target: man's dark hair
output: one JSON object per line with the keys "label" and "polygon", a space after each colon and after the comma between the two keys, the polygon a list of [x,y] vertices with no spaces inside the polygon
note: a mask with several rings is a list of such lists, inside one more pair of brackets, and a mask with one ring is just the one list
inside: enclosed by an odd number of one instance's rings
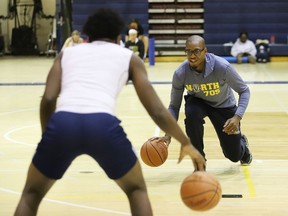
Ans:
{"label": "man's dark hair", "polygon": [[98,9],[95,13],[88,17],[88,18],[83,28],[83,33],[85,33],[89,38],[89,42],[99,39],[107,39],[116,40],[118,35],[120,35],[125,25],[124,21],[123,20],[119,14],[114,11],[110,9],[104,8],[100,8],[102,9]]}

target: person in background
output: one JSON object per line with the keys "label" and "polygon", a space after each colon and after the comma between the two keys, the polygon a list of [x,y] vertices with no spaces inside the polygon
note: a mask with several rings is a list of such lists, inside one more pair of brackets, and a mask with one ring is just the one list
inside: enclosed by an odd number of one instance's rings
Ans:
{"label": "person in background", "polygon": [[180,142],[179,163],[186,156],[190,156],[195,170],[205,171],[205,161],[202,155],[194,148],[189,139],[181,129],[173,117],[164,106],[147,77],[147,72],[142,60],[130,50],[120,46],[121,33],[125,24],[120,15],[110,9],[98,9],[93,15],[89,16],[83,28],[83,32],[89,37],[89,43],[84,43],[74,47],[65,49],[56,58],[47,77],[45,89],[40,105],[40,120],[42,131],[42,137],[30,164],[25,185],[19,202],[13,216],[33,216],[37,214],[38,208],[43,198],[57,180],[61,179],[73,160],[83,154],[89,155],[95,160],[95,164],[99,164],[109,178],[114,181],[125,193],[129,201],[132,216],[152,216],[153,214],[141,166],[136,153],[122,126],[120,121],[115,115],[117,96],[130,79],[141,102],[155,123],[164,131]]}
{"label": "person in background", "polygon": [[[205,118],[208,117],[212,123],[217,134],[224,156],[233,162],[239,162],[243,165],[249,165],[252,161],[252,155],[248,147],[248,141],[245,135],[241,133],[240,122],[243,117],[250,98],[250,91],[247,85],[228,61],[223,58],[207,52],[205,41],[201,36],[194,35],[187,38],[185,51],[187,58],[175,71],[173,77],[170,98],[169,110],[176,120],[178,119],[184,91],[186,89],[187,93],[184,97],[185,101],[185,125],[186,133],[197,150],[205,157],[204,146],[204,130]],[[169,144],[171,139],[170,134],[166,134],[161,138]],[[235,91],[239,95],[238,104],[234,95]]]}
{"label": "person in background", "polygon": [[144,43],[139,39],[138,39],[137,35],[137,31],[134,29],[130,29],[129,32],[129,38],[127,42],[125,43],[125,47],[131,50],[142,59],[144,59]]}
{"label": "person in background", "polygon": [[257,62],[262,63],[266,63],[270,61],[270,53],[269,40],[265,39],[257,39],[256,42],[256,47],[257,51],[256,58]]}
{"label": "person in background", "polygon": [[231,55],[237,58],[237,63],[240,64],[242,63],[242,58],[243,56],[247,56],[248,58],[248,62],[253,64],[256,63],[256,56],[257,50],[255,45],[252,41],[248,39],[248,33],[244,32],[241,32],[235,43],[233,45],[231,49]]}
{"label": "person in background", "polygon": [[125,38],[125,42],[127,42],[129,39],[129,31],[130,29],[134,29],[137,30],[138,36],[137,34],[137,38],[144,42],[144,60],[146,59],[149,47],[149,40],[147,35],[144,35],[144,31],[142,26],[138,21],[137,19],[132,19],[129,24],[128,27]]}
{"label": "person in background", "polygon": [[71,34],[72,35],[68,38],[66,40],[62,48],[62,50],[67,47],[71,47],[82,43],[84,42],[83,38],[81,38],[81,34],[78,30],[74,30]]}

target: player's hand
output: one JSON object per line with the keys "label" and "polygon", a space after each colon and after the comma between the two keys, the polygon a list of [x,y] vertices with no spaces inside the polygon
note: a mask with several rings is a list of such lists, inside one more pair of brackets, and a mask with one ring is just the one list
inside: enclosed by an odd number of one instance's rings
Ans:
{"label": "player's hand", "polygon": [[227,120],[223,126],[223,130],[221,130],[229,135],[233,134],[237,134],[240,133],[239,128],[241,118],[239,116],[235,115],[233,117]]}
{"label": "player's hand", "polygon": [[167,145],[168,147],[171,142],[171,136],[170,136],[166,134],[165,135],[165,136],[161,138]]}
{"label": "player's hand", "polygon": [[167,147],[167,149],[170,143],[170,142],[165,136],[163,137],[152,137],[147,140],[159,142],[164,142],[166,145]]}
{"label": "player's hand", "polygon": [[158,140],[160,142],[165,142],[165,143],[167,146],[168,147],[171,142],[171,137],[167,135],[166,135],[162,137],[153,137],[148,140],[153,141]]}
{"label": "player's hand", "polygon": [[194,167],[195,171],[205,171],[206,169],[206,162],[205,158],[201,155],[197,149],[196,150],[190,142],[189,144],[185,145],[181,145],[180,153],[178,161],[179,164],[187,154],[192,160]]}

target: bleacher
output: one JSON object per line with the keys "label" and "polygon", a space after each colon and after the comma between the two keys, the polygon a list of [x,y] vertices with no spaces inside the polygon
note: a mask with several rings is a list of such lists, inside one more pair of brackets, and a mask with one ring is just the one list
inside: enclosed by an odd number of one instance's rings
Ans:
{"label": "bleacher", "polygon": [[271,35],[275,37],[275,44],[270,44],[271,50],[271,56],[288,56],[288,21],[288,1],[284,0],[236,0],[232,1],[226,0],[204,0],[204,7],[205,11],[204,16],[204,24],[205,34],[204,34],[207,45],[209,51],[219,55],[230,55],[231,43],[235,41],[241,31],[245,31],[249,33],[249,39],[255,42],[258,39],[266,39],[270,40]]}
{"label": "bleacher", "polygon": [[149,29],[148,20],[148,4],[147,0],[136,0],[138,1],[130,0],[112,0],[106,1],[84,0],[73,0],[73,8],[72,19],[73,21],[72,25],[74,29],[82,30],[82,27],[88,16],[93,13],[96,9],[101,8],[110,8],[118,12],[123,18],[126,22],[127,26],[131,19],[136,18],[141,23],[144,30],[144,33],[148,34],[148,27]]}
{"label": "bleacher", "polygon": [[149,36],[155,38],[155,50],[157,55],[174,55],[180,52],[182,56],[186,40],[189,36],[193,34],[197,34],[203,36],[204,32],[204,28],[203,26],[204,20],[203,16],[204,12],[203,4],[204,0],[149,0]]}
{"label": "bleacher", "polygon": [[82,26],[88,15],[98,8],[103,7],[109,7],[119,12],[123,17],[127,23],[133,18],[137,18],[142,25],[146,34],[155,39],[155,54],[159,56],[173,56],[182,55],[187,37],[193,34],[198,34],[204,37],[209,51],[222,56],[230,55],[231,43],[235,41],[241,31],[245,31],[249,33],[249,38],[254,42],[258,39],[269,39],[273,35],[275,38],[275,43],[270,45],[271,49],[271,56],[288,56],[288,0],[232,0],[168,0],[114,0],[106,1],[84,0],[74,0],[72,17],[73,21],[73,28],[81,30]]}

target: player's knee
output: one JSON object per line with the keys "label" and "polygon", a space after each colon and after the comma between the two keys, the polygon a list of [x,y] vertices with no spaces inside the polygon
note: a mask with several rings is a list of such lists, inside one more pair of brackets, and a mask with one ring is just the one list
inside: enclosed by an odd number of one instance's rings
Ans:
{"label": "player's knee", "polygon": [[34,204],[40,203],[40,202],[43,198],[45,194],[44,193],[43,191],[37,188],[33,187],[26,187],[23,192],[24,196],[30,200],[31,202],[36,203]]}
{"label": "player's knee", "polygon": [[226,157],[227,158],[231,161],[236,163],[236,162],[240,161],[241,157],[239,153],[239,156],[238,154],[236,155],[225,155]]}
{"label": "player's knee", "polygon": [[227,149],[226,151],[223,151],[224,156],[231,161],[236,163],[237,162],[241,160],[241,152],[230,151],[230,153]]}
{"label": "player's knee", "polygon": [[145,186],[140,184],[139,185],[135,185],[127,187],[124,190],[125,194],[129,197],[133,196],[136,193],[147,193],[147,190]]}

